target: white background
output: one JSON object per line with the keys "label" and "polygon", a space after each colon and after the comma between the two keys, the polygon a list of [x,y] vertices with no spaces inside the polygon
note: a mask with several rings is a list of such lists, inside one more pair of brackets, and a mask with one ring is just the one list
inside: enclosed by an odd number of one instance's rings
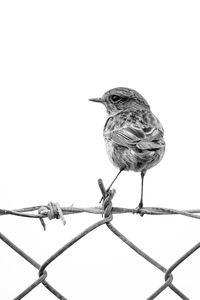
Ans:
{"label": "white background", "polygon": [[[119,86],[134,88],[146,98],[165,128],[166,152],[162,162],[147,173],[145,180],[145,205],[183,209],[200,208],[199,197],[199,150],[199,94],[200,57],[199,30],[200,26],[198,1],[127,1],[49,1],[8,1],[0,1],[0,208],[12,209],[46,204],[50,201],[59,201],[61,206],[85,207],[98,205],[100,193],[96,180],[101,176],[107,186],[118,171],[107,159],[102,131],[107,116],[103,106],[87,101],[90,97],[99,97],[108,89]],[[73,246],[48,267],[48,281],[70,300],[91,299],[139,300],[147,299],[164,281],[164,274],[140,257],[118,239],[104,226],[93,232]],[[138,246],[167,268],[183,254],[199,241],[200,221],[181,216],[159,216],[115,215],[113,224]],[[3,215],[0,220],[1,231],[40,264],[75,235],[94,222],[102,216],[82,214],[67,216],[65,228],[60,220],[46,221],[48,231],[44,232],[38,220]],[[0,241],[0,299],[11,300],[36,279],[38,272],[4,243]],[[199,299],[199,250],[174,271],[174,283],[190,299]],[[115,184],[117,192],[113,202],[115,206],[136,207],[140,194],[140,177],[138,173],[124,172]],[[41,285],[23,299],[57,299]],[[157,299],[180,299],[167,288]]]}

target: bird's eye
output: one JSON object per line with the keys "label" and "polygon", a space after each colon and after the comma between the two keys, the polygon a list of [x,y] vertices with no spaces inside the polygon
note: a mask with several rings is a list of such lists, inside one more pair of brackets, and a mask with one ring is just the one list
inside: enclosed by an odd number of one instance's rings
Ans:
{"label": "bird's eye", "polygon": [[111,97],[111,101],[114,103],[119,102],[122,98],[120,96],[116,95],[112,95]]}

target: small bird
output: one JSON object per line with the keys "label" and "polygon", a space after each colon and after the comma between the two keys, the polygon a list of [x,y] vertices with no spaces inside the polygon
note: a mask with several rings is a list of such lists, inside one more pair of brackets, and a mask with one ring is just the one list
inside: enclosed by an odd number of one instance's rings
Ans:
{"label": "small bird", "polygon": [[108,91],[100,98],[96,98],[88,99],[91,101],[101,103],[105,105],[109,117],[108,118],[105,124],[103,133],[106,145],[108,155],[111,161],[120,170],[110,185],[107,191],[109,191],[111,187],[121,172],[131,170],[141,173],[141,195],[138,209],[143,208],[143,194],[144,178],[146,171],[159,163],[163,157],[165,151],[164,130],[158,118],[152,113],[149,105],[145,99],[136,91],[130,88],[118,87]]}

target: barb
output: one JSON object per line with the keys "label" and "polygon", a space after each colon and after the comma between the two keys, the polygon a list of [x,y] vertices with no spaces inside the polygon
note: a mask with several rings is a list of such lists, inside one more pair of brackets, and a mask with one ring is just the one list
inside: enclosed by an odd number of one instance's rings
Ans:
{"label": "barb", "polygon": [[[21,217],[34,218],[39,219],[49,218],[49,220],[55,219],[48,217],[49,211],[48,205],[42,205],[40,206],[30,207],[18,209],[10,210],[4,209],[0,209],[0,216],[9,215]],[[142,214],[153,215],[180,215],[193,218],[200,219],[200,209],[180,210],[170,208],[152,207],[144,207],[140,210]],[[99,214],[102,215],[103,211],[102,206],[98,206],[85,208],[75,207],[70,206],[68,207],[60,207],[63,216],[65,215],[81,213]],[[121,214],[125,213],[138,214],[138,209],[134,208],[112,207],[112,214]],[[29,213],[35,211],[37,213]]]}
{"label": "barb", "polygon": [[47,207],[45,206],[40,207],[38,210],[38,214],[42,216],[41,218],[40,216],[40,221],[45,231],[46,229],[46,225],[43,219],[44,217],[48,217],[49,220],[56,219],[61,219],[64,226],[66,223],[66,221],[64,217],[63,212],[61,208],[59,203],[58,202],[54,203],[53,202],[49,202]]}
{"label": "barb", "polygon": [[83,208],[71,207],[61,207],[59,203],[50,202],[46,205],[37,206],[12,210],[0,209],[0,216],[9,215],[39,219],[44,229],[47,228],[43,219],[47,218],[50,220],[57,219],[61,219],[61,220],[65,226],[66,222],[64,215],[81,213],[100,214],[103,218],[99,220],[84,230],[49,257],[43,264],[39,264],[1,233],[0,234],[0,239],[4,242],[28,262],[38,270],[39,270],[37,279],[13,300],[19,300],[23,298],[37,286],[42,283],[54,296],[61,300],[68,300],[63,296],[57,290],[46,281],[47,275],[48,275],[46,269],[52,262],[64,253],[68,249],[82,238],[102,225],[106,225],[108,229],[134,251],[148,262],[165,274],[164,278],[165,282],[150,296],[146,300],[153,300],[167,288],[169,288],[182,299],[189,300],[189,298],[182,293],[173,283],[173,276],[172,272],[187,258],[200,248],[200,242],[198,243],[183,255],[168,268],[166,268],[142,250],[122,234],[117,228],[112,225],[113,215],[125,213],[148,215],[180,215],[193,218],[200,219],[200,210],[180,210],[168,208],[152,207],[147,207],[143,208],[138,212],[138,208],[131,208],[113,207],[112,201],[116,191],[114,189],[110,190],[105,188],[102,179],[98,179],[98,183],[102,196],[102,206]]}

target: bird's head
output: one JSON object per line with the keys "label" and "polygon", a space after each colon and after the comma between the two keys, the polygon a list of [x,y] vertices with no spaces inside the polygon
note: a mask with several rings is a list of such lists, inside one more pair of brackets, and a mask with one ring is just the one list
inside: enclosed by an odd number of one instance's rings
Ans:
{"label": "bird's head", "polygon": [[104,94],[101,98],[96,98],[88,99],[91,101],[100,103],[104,104],[109,115],[111,115],[127,109],[144,110],[142,109],[150,110],[150,107],[146,100],[136,91],[132,89],[122,87],[118,87],[110,90],[105,93]]}

